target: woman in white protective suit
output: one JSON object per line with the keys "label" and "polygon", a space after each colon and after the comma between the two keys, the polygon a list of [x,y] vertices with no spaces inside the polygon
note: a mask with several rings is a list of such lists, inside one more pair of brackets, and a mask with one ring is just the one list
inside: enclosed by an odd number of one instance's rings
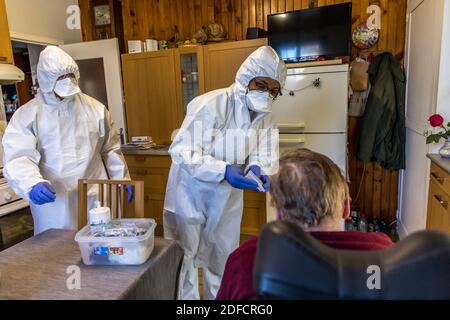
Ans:
{"label": "woman in white protective suit", "polygon": [[265,193],[269,188],[268,175],[272,174],[278,163],[278,132],[274,130],[270,113],[272,103],[280,93],[286,78],[286,66],[271,47],[265,46],[258,49],[247,58],[238,71],[235,83],[228,88],[213,91],[196,98],[189,104],[186,118],[169,151],[173,161],[170,172],[164,208],[164,230],[166,238],[177,240],[184,250],[184,259],[179,281],[179,299],[199,299],[198,280],[198,268],[203,268],[204,299],[215,299],[219,287],[228,255],[239,245],[241,219],[243,210],[243,189],[258,190],[257,183],[245,176],[249,170],[263,181]]}
{"label": "woman in white protective suit", "polygon": [[[68,229],[77,229],[77,185],[79,179],[107,179],[130,180],[128,169],[120,148],[120,140],[110,115],[104,105],[92,98],[82,93],[78,86],[79,74],[78,66],[72,58],[58,47],[50,46],[41,52],[37,70],[37,76],[40,88],[35,98],[20,108],[13,116],[3,137],[4,159],[4,174],[9,184],[18,195],[30,201],[31,209],[34,219],[35,235],[51,228]],[[89,190],[89,206],[92,207],[96,198],[96,187]],[[131,187],[127,186],[129,201],[133,195]]]}

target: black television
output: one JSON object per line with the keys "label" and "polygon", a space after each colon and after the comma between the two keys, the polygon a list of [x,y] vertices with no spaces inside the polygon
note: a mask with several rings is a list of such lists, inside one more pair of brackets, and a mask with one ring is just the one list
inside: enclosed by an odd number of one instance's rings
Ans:
{"label": "black television", "polygon": [[268,35],[269,45],[273,47],[286,62],[298,62],[315,60],[319,57],[328,58],[346,56],[350,56],[352,51],[351,37],[352,29],[352,2],[347,3],[294,11],[285,13],[273,14],[268,16]]}

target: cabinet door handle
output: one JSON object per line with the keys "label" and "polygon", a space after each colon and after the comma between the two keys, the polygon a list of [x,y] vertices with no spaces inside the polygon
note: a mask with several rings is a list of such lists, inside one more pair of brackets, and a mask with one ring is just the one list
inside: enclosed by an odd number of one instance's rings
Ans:
{"label": "cabinet door handle", "polygon": [[138,175],[147,175],[148,173],[148,171],[144,169],[137,169],[136,172]]}
{"label": "cabinet door handle", "polygon": [[448,209],[448,201],[446,201],[442,200],[442,197],[437,195],[434,195],[435,198],[441,205],[443,207],[446,209]]}
{"label": "cabinet door handle", "polygon": [[0,56],[0,61],[5,62],[9,59],[6,57]]}
{"label": "cabinet door handle", "polygon": [[433,172],[431,172],[431,175],[441,184],[444,182],[444,178],[441,177],[437,174]]}
{"label": "cabinet door handle", "polygon": [[145,162],[146,161],[146,157],[135,157],[136,162]]}

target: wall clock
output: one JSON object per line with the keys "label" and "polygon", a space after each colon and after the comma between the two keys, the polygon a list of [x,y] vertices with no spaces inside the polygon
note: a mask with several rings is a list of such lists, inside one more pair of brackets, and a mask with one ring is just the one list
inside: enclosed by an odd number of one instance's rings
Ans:
{"label": "wall clock", "polygon": [[110,6],[108,5],[100,5],[94,7],[94,22],[95,26],[99,26],[110,25],[111,23],[111,17]]}

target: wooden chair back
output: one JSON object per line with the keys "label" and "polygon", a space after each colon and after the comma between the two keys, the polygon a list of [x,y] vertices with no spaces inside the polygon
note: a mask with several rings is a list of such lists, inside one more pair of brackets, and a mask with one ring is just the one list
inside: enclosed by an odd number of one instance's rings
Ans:
{"label": "wooden chair back", "polygon": [[[131,218],[144,218],[144,181],[138,181],[106,180],[94,180],[82,179],[78,181],[78,229],[80,229],[87,225],[88,221],[88,196],[88,192],[92,185],[97,185],[98,191],[98,200],[102,206],[109,207],[111,210],[112,219]],[[125,188],[126,185],[133,185],[133,200],[131,204],[134,213],[132,217],[127,214],[127,208],[131,208],[127,202],[127,194]]]}

